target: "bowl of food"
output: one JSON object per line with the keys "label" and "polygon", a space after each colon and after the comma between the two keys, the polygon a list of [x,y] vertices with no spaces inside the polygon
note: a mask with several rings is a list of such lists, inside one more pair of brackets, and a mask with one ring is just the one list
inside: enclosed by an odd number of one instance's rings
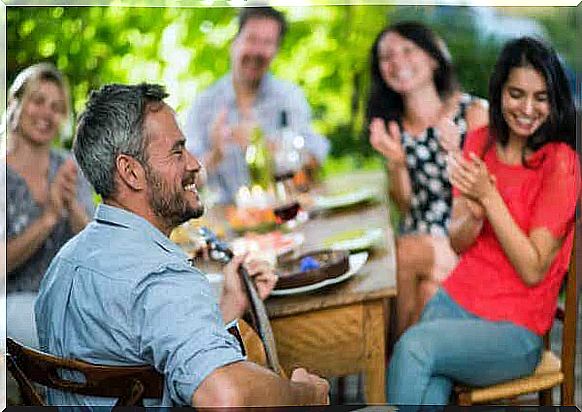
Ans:
{"label": "bowl of food", "polygon": [[341,276],[349,270],[349,253],[346,251],[326,249],[307,253],[295,258],[284,258],[279,260],[277,270],[278,280],[275,289],[287,289],[310,285],[329,279],[335,278]]}
{"label": "bowl of food", "polygon": [[265,233],[273,230],[276,226],[276,219],[274,214],[272,208],[244,208],[228,207],[226,210],[226,217],[232,230],[239,234],[251,231],[259,233]]}

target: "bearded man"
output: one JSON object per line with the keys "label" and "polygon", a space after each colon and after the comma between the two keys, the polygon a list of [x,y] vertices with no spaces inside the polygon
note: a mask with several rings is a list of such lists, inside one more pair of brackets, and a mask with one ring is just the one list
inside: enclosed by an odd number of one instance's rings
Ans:
{"label": "bearded man", "polygon": [[270,7],[246,7],[241,9],[238,19],[238,31],[230,49],[231,71],[196,97],[188,113],[185,132],[188,138],[188,148],[203,161],[208,171],[209,187],[217,193],[219,203],[232,203],[240,185],[249,185],[249,174],[245,154],[253,125],[258,125],[266,135],[272,149],[280,144],[278,131],[281,127],[281,113],[285,112],[288,127],[304,138],[304,168],[315,169],[324,161],[329,151],[330,145],[327,139],[313,131],[311,125],[311,110],[302,90],[296,84],[278,79],[268,72],[286,32],[287,26],[283,13]]}
{"label": "bearded man", "polygon": [[[201,166],[199,161],[185,149],[185,139],[176,121],[175,113],[163,100],[167,95],[161,86],[144,84],[138,86],[108,85],[91,94],[85,111],[80,118],[74,144],[74,153],[83,172],[104,202],[98,206],[93,221],[63,247],[52,262],[43,280],[35,308],[41,350],[60,356],[105,365],[151,365],[165,377],[164,399],[147,401],[148,406],[190,405],[195,406],[295,405],[325,403],[329,387],[326,381],[301,369],[294,371],[290,380],[283,379],[267,369],[245,360],[238,342],[227,330],[228,325],[241,316],[248,304],[238,272],[242,257],[234,258],[224,271],[224,285],[221,297],[217,300],[204,274],[189,264],[188,256],[167,238],[173,228],[190,219],[202,216],[204,208],[197,191]],[[263,261],[251,261],[246,266],[262,298],[266,297],[276,282],[272,269]],[[114,405],[115,399],[90,397],[50,390],[47,399],[50,405]]]}

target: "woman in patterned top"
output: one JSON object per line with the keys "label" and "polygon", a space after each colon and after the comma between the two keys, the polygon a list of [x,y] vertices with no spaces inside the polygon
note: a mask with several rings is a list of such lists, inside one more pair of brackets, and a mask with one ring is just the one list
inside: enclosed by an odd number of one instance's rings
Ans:
{"label": "woman in patterned top", "polygon": [[448,237],[451,202],[451,189],[446,170],[447,153],[460,150],[465,133],[487,123],[487,107],[483,101],[460,92],[449,53],[443,41],[424,25],[416,22],[399,22],[385,29],[377,36],[371,51],[371,72],[372,82],[368,105],[368,114],[371,145],[387,159],[390,195],[404,218],[397,244],[397,318],[396,327],[398,336],[417,319],[424,305],[436,291],[439,284],[456,264],[457,257],[450,247]]}
{"label": "woman in patterned top", "polygon": [[69,114],[69,91],[64,77],[53,65],[42,63],[27,68],[17,76],[9,92],[7,114],[7,126],[8,136],[6,180],[7,194],[6,220],[7,226],[7,331],[10,336],[18,339],[29,345],[37,346],[37,342],[33,314],[33,302],[41,280],[51,260],[65,242],[84,227],[93,209],[91,189],[85,180],[78,174],[75,162],[66,154],[50,147]]}

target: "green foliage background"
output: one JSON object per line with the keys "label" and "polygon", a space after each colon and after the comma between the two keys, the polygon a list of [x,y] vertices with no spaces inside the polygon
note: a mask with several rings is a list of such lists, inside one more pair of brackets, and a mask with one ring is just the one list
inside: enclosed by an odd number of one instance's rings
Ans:
{"label": "green foliage background", "polygon": [[[7,10],[7,80],[9,85],[20,70],[38,61],[52,61],[66,74],[71,84],[73,104],[76,113],[81,111],[89,91],[109,82],[156,82],[165,84],[171,95],[169,101],[182,117],[196,94],[229,70],[229,45],[236,32],[236,9],[227,7],[218,8],[108,7],[14,7]],[[398,7],[389,5],[356,6],[280,7],[290,21],[290,28],[272,68],[277,76],[296,82],[302,86],[313,109],[315,128],[332,140],[331,168],[379,167],[381,161],[374,157],[363,130],[365,103],[367,95],[370,47],[377,33],[387,24],[400,19],[418,19],[428,22],[447,42],[456,64],[461,82],[467,91],[485,97],[489,73],[500,46],[492,40],[479,38],[469,18],[463,18],[467,8],[449,7],[456,17],[454,22],[442,17],[435,6]],[[548,7],[526,12],[544,25],[554,44],[572,66],[576,64],[576,8],[554,8]]]}

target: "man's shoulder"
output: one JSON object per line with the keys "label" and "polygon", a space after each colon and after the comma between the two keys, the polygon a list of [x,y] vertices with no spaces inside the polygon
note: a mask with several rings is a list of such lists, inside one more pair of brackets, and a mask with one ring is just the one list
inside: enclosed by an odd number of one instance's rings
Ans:
{"label": "man's shoulder", "polygon": [[269,74],[266,78],[268,89],[273,92],[279,94],[289,95],[290,93],[303,95],[303,91],[299,85],[291,81],[284,79],[279,78],[273,75]]}
{"label": "man's shoulder", "polygon": [[197,101],[202,99],[206,100],[219,97],[223,97],[226,91],[233,88],[230,73],[228,73],[217,80],[209,86],[197,94],[195,100]]}
{"label": "man's shoulder", "polygon": [[132,283],[138,282],[149,274],[161,272],[165,270],[178,271],[188,271],[189,267],[187,260],[150,238],[145,237],[132,228],[112,225],[105,225],[93,220],[86,228],[68,242],[58,255],[59,258],[74,261],[78,265],[114,280],[125,281]]}
{"label": "man's shoulder", "polygon": [[157,283],[180,287],[187,286],[191,287],[206,279],[200,270],[193,267],[185,257],[158,243],[154,240],[134,235],[131,230],[120,227],[113,233],[99,233],[109,229],[93,221],[64,245],[54,258],[45,276],[41,290],[53,295],[56,289],[62,289],[74,283],[76,289],[90,294],[114,296],[132,300],[135,293]]}

